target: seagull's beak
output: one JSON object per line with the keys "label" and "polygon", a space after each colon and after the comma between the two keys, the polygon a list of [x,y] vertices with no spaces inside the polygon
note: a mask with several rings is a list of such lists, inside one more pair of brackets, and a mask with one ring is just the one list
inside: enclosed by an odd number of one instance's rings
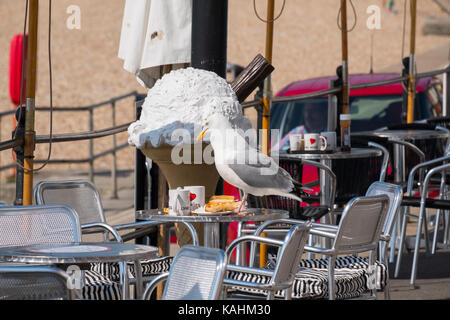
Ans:
{"label": "seagull's beak", "polygon": [[197,137],[197,141],[202,141],[206,132],[209,128],[207,126]]}

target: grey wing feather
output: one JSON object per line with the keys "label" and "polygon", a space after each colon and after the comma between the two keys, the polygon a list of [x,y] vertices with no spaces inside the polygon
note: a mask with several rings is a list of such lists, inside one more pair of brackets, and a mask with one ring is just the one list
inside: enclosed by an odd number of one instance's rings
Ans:
{"label": "grey wing feather", "polygon": [[286,192],[290,192],[294,187],[291,176],[282,168],[278,167],[277,172],[272,174],[263,174],[261,169],[268,166],[254,164],[232,164],[228,166],[240,177],[243,182],[252,187],[268,188],[275,189]]}

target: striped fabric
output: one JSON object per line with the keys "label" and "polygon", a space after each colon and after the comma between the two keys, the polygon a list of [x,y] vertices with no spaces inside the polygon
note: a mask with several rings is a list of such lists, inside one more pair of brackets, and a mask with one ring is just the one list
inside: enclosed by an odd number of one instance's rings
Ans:
{"label": "striped fabric", "polygon": [[87,300],[120,300],[121,296],[120,285],[116,282],[112,281],[100,273],[93,271],[85,271],[85,281],[84,285],[82,289],[82,299]]}
{"label": "striped fabric", "polygon": [[[142,268],[142,277],[154,276],[165,272],[169,272],[173,257],[162,257],[154,259],[140,261]],[[120,272],[119,263],[92,263],[90,270],[94,271],[103,275],[113,281],[120,281]],[[133,262],[127,262],[130,277],[135,277],[135,267]]]}
{"label": "striped fabric", "polygon": [[[314,259],[310,260],[302,259],[294,281],[292,289],[292,299],[328,299],[328,272],[327,267],[328,263],[327,259]],[[367,282],[369,277],[367,270],[368,263],[367,259],[349,256],[336,258],[335,278],[336,288],[336,299],[349,299],[358,297],[368,292]],[[261,276],[248,273],[229,271],[227,277],[232,279],[260,283],[269,283],[270,277]],[[377,277],[377,289],[382,289],[385,287],[387,278],[386,266],[378,262],[375,264]],[[267,291],[251,289],[242,287],[232,287],[232,293],[247,293],[263,296],[267,296]],[[269,255],[268,263],[265,268],[270,269],[274,268],[276,257]],[[284,298],[285,292],[281,291],[275,293],[275,298]]]}

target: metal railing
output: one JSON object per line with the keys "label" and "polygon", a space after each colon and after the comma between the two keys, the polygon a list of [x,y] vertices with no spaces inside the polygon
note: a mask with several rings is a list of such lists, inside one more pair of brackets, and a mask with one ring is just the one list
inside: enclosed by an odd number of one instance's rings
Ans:
{"label": "metal railing", "polygon": [[[341,87],[337,87],[328,89],[321,90],[305,94],[289,96],[281,97],[274,97],[271,101],[272,103],[289,102],[303,100],[325,96],[340,93],[341,91]],[[409,80],[407,76],[402,76],[391,79],[375,82],[366,83],[354,85],[350,85],[350,90],[362,89],[375,87],[387,85],[401,82]],[[435,76],[443,74],[450,74],[450,66],[446,67],[447,68],[421,73],[415,74],[415,78],[418,79]],[[243,109],[254,107],[262,106],[262,101],[257,100],[248,102],[242,104]]]}
{"label": "metal railing", "polygon": [[[94,182],[94,161],[107,155],[112,154],[111,176],[112,190],[112,197],[117,199],[117,156],[116,152],[127,147],[128,143],[117,145],[116,134],[126,131],[131,122],[119,125],[116,125],[116,102],[132,97],[137,98],[139,94],[135,91],[129,93],[98,103],[92,105],[80,107],[61,107],[53,108],[53,112],[88,112],[88,121],[89,131],[77,133],[53,134],[51,141],[53,143],[69,142],[87,140],[89,141],[89,154],[87,158],[75,159],[52,159],[48,160],[48,164],[67,164],[71,163],[76,164],[89,163],[89,177],[90,181]],[[94,130],[94,112],[96,109],[108,105],[111,109],[111,122],[112,126],[109,128],[98,130]],[[94,140],[105,136],[112,136],[112,147],[95,155],[94,151]],[[24,144],[21,136],[20,138],[8,140],[0,143],[0,151],[7,150]],[[45,143],[49,143],[50,139],[50,135],[37,135],[35,141],[36,144]],[[3,117],[11,116],[17,110],[10,110],[0,113],[0,128]],[[11,163],[0,167],[0,171],[6,170],[16,167],[16,163]],[[48,107],[37,107],[35,111],[44,112],[48,112],[52,109]],[[35,159],[34,163],[42,163],[47,162],[47,160]]]}

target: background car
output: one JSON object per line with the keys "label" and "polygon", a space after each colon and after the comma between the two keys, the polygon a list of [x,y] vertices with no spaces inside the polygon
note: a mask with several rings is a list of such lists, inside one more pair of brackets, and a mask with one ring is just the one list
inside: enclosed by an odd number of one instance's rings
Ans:
{"label": "background car", "polygon": [[[403,98],[403,87],[401,82],[372,88],[350,90],[350,112],[352,117],[351,126],[351,132],[369,131],[395,124],[401,123],[401,118]],[[328,118],[328,97],[320,97],[311,99],[288,102],[274,103],[271,109],[271,129],[279,129],[281,139],[285,138],[288,133],[298,127],[308,125],[305,119],[306,108],[312,106],[320,116],[321,123],[315,132],[326,131]],[[416,85],[416,95],[414,113],[414,120],[420,120],[441,115],[442,96],[439,82],[430,77],[418,79]],[[293,82],[280,90],[275,96],[279,97],[294,96],[329,89],[330,81],[338,78],[330,76]],[[399,74],[356,74],[349,77],[350,85],[354,85],[388,80],[398,78]],[[288,145],[284,144],[280,149],[287,149]]]}

